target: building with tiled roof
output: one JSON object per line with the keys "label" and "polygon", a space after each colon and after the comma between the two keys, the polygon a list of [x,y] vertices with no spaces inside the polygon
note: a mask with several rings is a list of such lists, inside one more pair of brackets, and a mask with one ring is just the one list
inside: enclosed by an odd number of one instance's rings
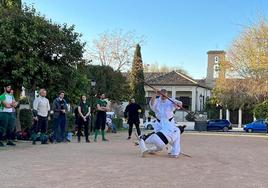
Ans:
{"label": "building with tiled roof", "polygon": [[[146,81],[149,84],[159,89],[166,89],[168,92],[169,97],[174,98],[175,98],[182,101],[185,108],[186,108],[193,111],[198,111],[203,110],[206,98],[210,96],[210,88],[206,86],[205,81],[206,80],[196,80],[182,73],[176,71],[172,71],[164,74],[159,74],[159,76],[152,77],[148,77],[147,73],[145,73]],[[146,96],[148,100],[149,102],[149,100],[154,93],[153,89],[145,85]]]}

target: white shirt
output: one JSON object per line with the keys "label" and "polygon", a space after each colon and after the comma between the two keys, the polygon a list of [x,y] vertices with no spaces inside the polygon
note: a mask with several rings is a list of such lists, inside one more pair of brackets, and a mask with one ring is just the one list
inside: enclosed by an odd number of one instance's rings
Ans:
{"label": "white shirt", "polygon": [[[9,94],[5,94],[5,102],[9,104],[11,104],[13,100],[13,96]],[[4,107],[2,111],[3,112],[13,112],[13,108],[8,108]]]}
{"label": "white shirt", "polygon": [[49,100],[47,98],[39,96],[40,97],[37,97],[34,101],[33,105],[33,109],[37,111],[37,115],[44,117],[47,117],[48,115],[48,111],[50,111],[50,107]]}
{"label": "white shirt", "polygon": [[[167,99],[163,100],[162,101],[160,97],[156,99],[155,100],[153,106],[150,101],[150,106],[152,110],[155,114],[157,119],[161,120],[165,119],[169,119],[173,117],[174,113],[173,114],[174,110],[178,107],[176,105]],[[177,100],[172,100],[175,101],[177,103],[181,103],[180,105],[182,104],[181,102]]]}

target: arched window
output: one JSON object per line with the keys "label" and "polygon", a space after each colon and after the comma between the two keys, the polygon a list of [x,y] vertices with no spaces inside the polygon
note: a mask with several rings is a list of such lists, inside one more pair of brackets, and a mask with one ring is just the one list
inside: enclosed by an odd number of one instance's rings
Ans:
{"label": "arched window", "polygon": [[219,63],[219,57],[217,56],[215,56],[215,63]]}

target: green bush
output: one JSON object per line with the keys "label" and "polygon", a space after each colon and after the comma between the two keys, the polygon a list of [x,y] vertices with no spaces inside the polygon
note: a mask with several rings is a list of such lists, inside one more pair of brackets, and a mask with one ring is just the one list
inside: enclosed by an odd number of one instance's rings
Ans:
{"label": "green bush", "polygon": [[258,119],[263,119],[268,118],[268,100],[264,101],[263,103],[257,104],[254,108],[253,113],[254,111],[254,116]]}
{"label": "green bush", "polygon": [[30,128],[32,125],[32,111],[29,109],[21,109],[19,113],[20,122],[21,126],[21,129],[24,130],[27,128]]}
{"label": "green bush", "polygon": [[116,127],[117,130],[118,128],[118,130],[123,128],[123,119],[121,118],[113,118],[112,121],[112,123],[114,123]]}
{"label": "green bush", "polygon": [[67,112],[67,123],[66,121],[67,125],[66,131],[70,132],[74,130],[75,121],[75,117],[73,113],[69,112]]}

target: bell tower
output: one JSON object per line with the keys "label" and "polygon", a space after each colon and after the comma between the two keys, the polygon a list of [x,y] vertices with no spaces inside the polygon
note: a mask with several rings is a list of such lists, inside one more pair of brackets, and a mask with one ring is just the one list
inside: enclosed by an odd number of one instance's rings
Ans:
{"label": "bell tower", "polygon": [[219,75],[219,68],[220,63],[225,61],[226,57],[226,52],[224,51],[209,51],[207,52],[208,56],[207,72],[206,81],[206,85],[209,87],[213,88],[215,86],[215,82]]}

